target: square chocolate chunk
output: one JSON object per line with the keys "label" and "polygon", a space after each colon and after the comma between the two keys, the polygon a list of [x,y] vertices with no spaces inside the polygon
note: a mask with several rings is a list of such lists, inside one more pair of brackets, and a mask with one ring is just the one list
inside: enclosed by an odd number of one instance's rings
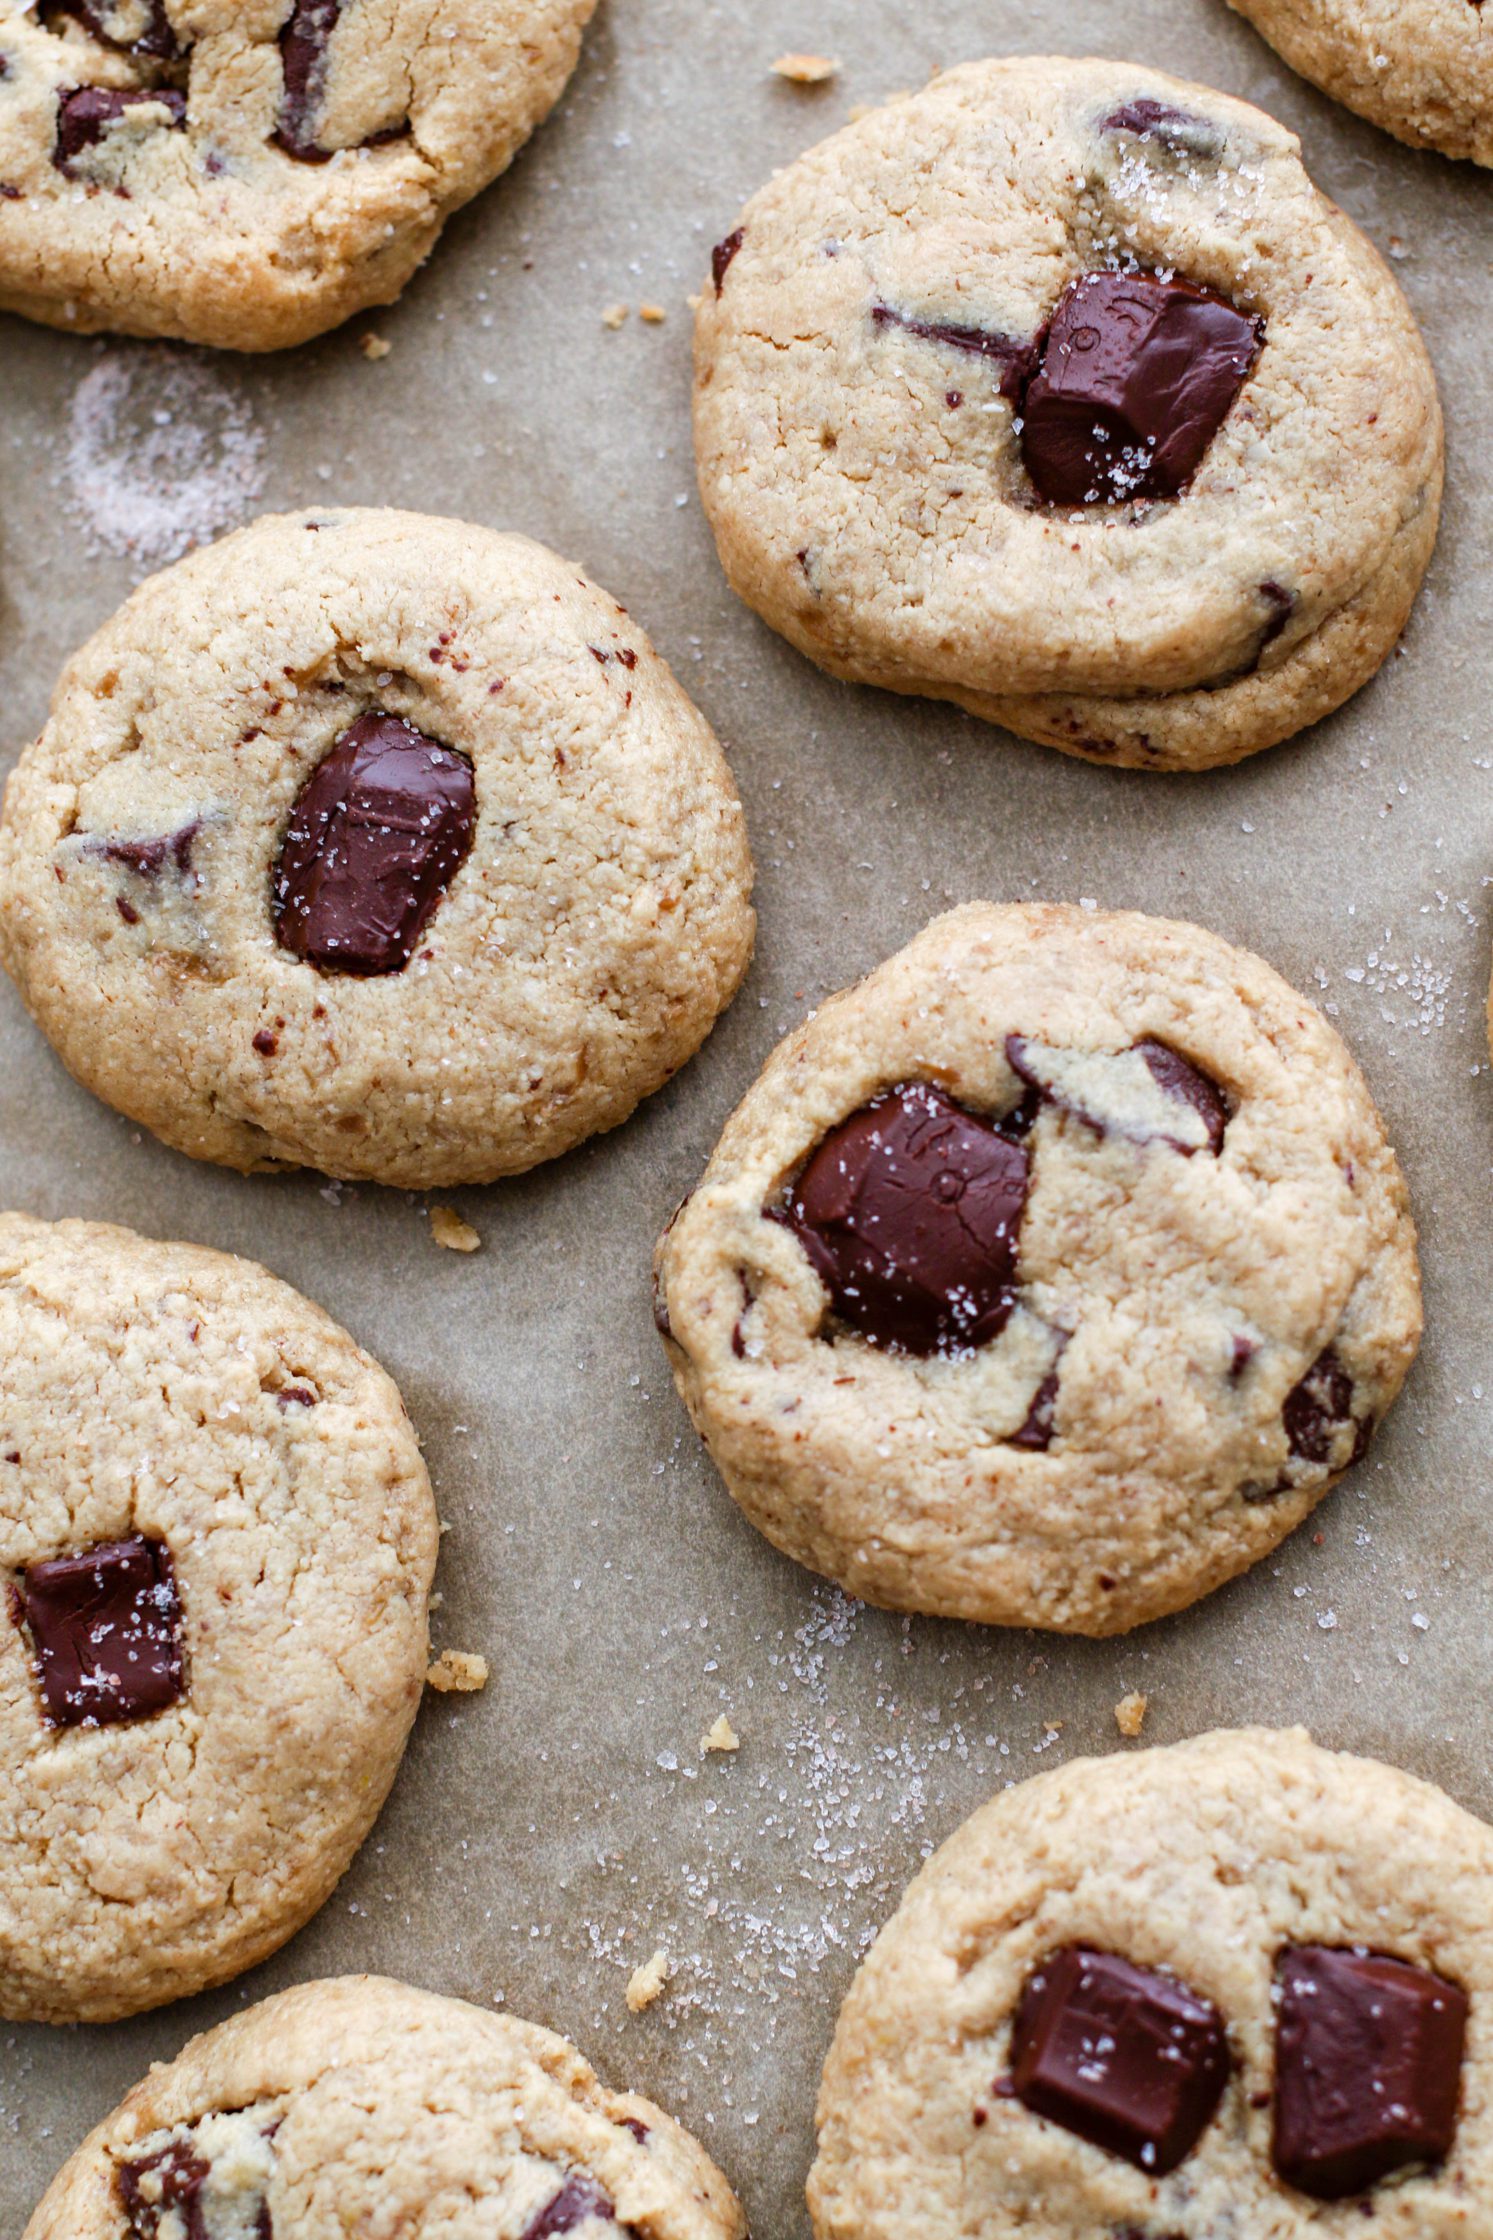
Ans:
{"label": "square chocolate chunk", "polygon": [[180,1606],[169,1552],[163,1545],[139,1537],[33,1565],[23,1575],[16,1602],[35,1647],[42,1697],[48,1723],[54,1726],[104,1725],[146,1718],[177,1701],[184,1689]]}

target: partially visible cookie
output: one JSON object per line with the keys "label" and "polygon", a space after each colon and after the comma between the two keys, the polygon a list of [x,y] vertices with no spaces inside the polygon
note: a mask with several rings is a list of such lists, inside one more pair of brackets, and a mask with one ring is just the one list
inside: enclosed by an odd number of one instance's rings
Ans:
{"label": "partially visible cookie", "polygon": [[1486,15],[1487,0],[1230,0],[1292,67],[1342,103],[1410,144],[1493,167],[1493,44]]}
{"label": "partially visible cookie", "polygon": [[1386,1765],[1317,1748],[1303,1732],[1220,1732],[1170,1749],[1075,1763],[1015,1786],[975,1815],[929,1861],[872,1950],[847,1998],[824,2074],[810,2203],[817,2240],[1304,2240],[1370,2230],[1377,2240],[1482,2239],[1493,2227],[1493,1919],[1488,1908],[1493,1832],[1432,1787]]}
{"label": "partially visible cookie", "polygon": [[414,1188],[480,1181],[529,1168],[618,1123],[692,1055],[738,986],[752,950],[751,865],[740,804],[716,738],[628,614],[572,566],[522,537],[396,511],[321,509],[259,522],[145,583],[73,659],[57,688],[49,724],[10,777],[0,831],[0,954],[35,1017],[80,1081],[181,1151],[244,1170],[285,1162]]}
{"label": "partially visible cookie", "polygon": [[189,2043],[173,2063],[155,2068],[66,2164],[29,2223],[24,2240],[344,2240],[352,2233],[429,2240],[746,2240],[743,2216],[725,2180],[690,2134],[645,2098],[607,2091],[578,2051],[549,2030],[373,1976],[310,1983],[264,2002]]}
{"label": "partially visible cookie", "polygon": [[993,1622],[1112,1634],[1187,1605],[1270,1552],[1362,1455],[1412,1362],[1422,1325],[1415,1238],[1401,1173],[1360,1072],[1327,1021],[1262,961],[1193,925],[1061,907],[972,905],[949,914],[782,1042],[731,1119],[701,1180],[658,1247],[656,1309],[680,1392],[737,1502],[777,1546],[872,1603]]}
{"label": "partially visible cookie", "polygon": [[80,334],[103,329],[261,352],[306,341],[369,305],[392,302],[434,245],[447,217],[500,173],[560,96],[596,0],[43,0],[0,9],[0,307]]}
{"label": "partially visible cookie", "polygon": [[777,174],[718,248],[697,319],[695,429],[701,494],[730,583],[776,630],[837,677],[950,700],[1017,733],[1096,761],[1170,770],[1228,764],[1291,735],[1340,705],[1375,673],[1402,630],[1435,542],[1444,445],[1434,377],[1404,294],[1367,240],[1310,182],[1295,138],[1257,109],[1133,63],[1021,58],[968,65],[849,127]]}
{"label": "partially visible cookie", "polygon": [[375,1819],[397,1770],[423,1687],[438,1522],[415,1436],[390,1378],[324,1313],[252,1263],[187,1245],[152,1243],[121,1228],[2,1215],[0,1230],[0,2018],[104,2021],[184,1996],[242,1971],[284,1942],[328,1896]]}

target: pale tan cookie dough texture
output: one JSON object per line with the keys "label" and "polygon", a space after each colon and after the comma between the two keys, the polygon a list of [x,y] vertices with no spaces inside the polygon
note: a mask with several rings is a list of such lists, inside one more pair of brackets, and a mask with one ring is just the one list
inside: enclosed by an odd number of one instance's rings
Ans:
{"label": "pale tan cookie dough texture", "polygon": [[[1361,1074],[1328,1022],[1262,961],[1191,925],[1063,907],[971,905],[949,914],[782,1042],[731,1119],[702,1179],[660,1244],[658,1303],[676,1383],[734,1498],[776,1545],[862,1599],[890,1607],[1090,1634],[1117,1633],[1188,1604],[1266,1555],[1312,1510],[1351,1459],[1355,1430],[1381,1418],[1418,1347],[1421,1319],[1415,1236],[1402,1177]],[[998,1337],[972,1354],[926,1361],[876,1347],[829,1318],[828,1295],[794,1234],[768,1215],[825,1134],[889,1086],[931,1081],[976,1112],[1005,1115],[1024,1094],[1004,1051],[1013,1032],[1066,1052],[1122,1052],[1147,1036],[1164,1042],[1209,1075],[1235,1104],[1218,1158],[1105,1135],[1049,1107],[1029,1136],[1033,1178],[1020,1234],[1017,1308]],[[1352,1380],[1354,1417],[1318,1465],[1291,1456],[1281,1413],[1286,1398],[1330,1345]],[[1032,1453],[1010,1443],[1051,1368],[1059,1378],[1051,1449]]]}
{"label": "pale tan cookie dough texture", "polygon": [[[596,0],[346,0],[332,28],[312,128],[329,161],[298,160],[276,141],[285,103],[281,39],[293,0],[163,0],[182,60],[162,65],[104,43],[68,15],[34,14],[0,2],[0,307],[73,331],[163,335],[231,349],[268,350],[302,343],[368,306],[392,302],[432,248],[448,216],[500,173],[562,93]],[[132,108],[64,172],[55,165],[59,96],[80,86],[177,89],[187,98],[181,129],[160,104]],[[104,21],[127,39],[145,15],[144,0],[94,0]]]}
{"label": "pale tan cookie dough texture", "polygon": [[430,1484],[398,1392],[384,1372],[314,1305],[252,1263],[184,1244],[155,1244],[117,1227],[0,1215],[0,1582],[39,1562],[141,1535],[169,1548],[182,1612],[187,1689],[177,1704],[132,1724],[50,1729],[44,1724],[28,1640],[0,1604],[0,2017],[56,2021],[109,2019],[183,1996],[240,1972],[285,1941],[329,1895],[375,1818],[396,1772],[423,1687],[437,1526]]}
{"label": "pale tan cookie dough texture", "polygon": [[[351,1977],[311,1983],[271,1999],[191,2042],[173,2063],[156,2069],[90,2137],[61,2172],[28,2225],[24,2240],[123,2240],[128,2228],[115,2191],[118,2166],[188,2131],[213,2167],[204,2200],[230,2233],[272,2229],[275,2240],[347,2240],[348,2234],[399,2235],[399,2240],[517,2240],[570,2180],[599,2189],[616,2214],[553,2227],[601,2240],[745,2240],[744,2218],[723,2176],[688,2133],[645,2098],[608,2091],[576,2049],[546,2029],[377,1977]],[[268,2228],[254,2222],[261,2203],[269,2212]],[[161,2240],[184,2240],[163,2222]]]}
{"label": "pale tan cookie dough texture", "polygon": [[1342,103],[1408,143],[1493,167],[1493,19],[1486,0],[1333,0],[1230,0],[1292,67]]}
{"label": "pale tan cookie dough texture", "polygon": [[[1444,445],[1433,374],[1407,303],[1374,248],[1307,178],[1294,136],[1253,107],[1133,64],[1037,59],[969,64],[848,128],[782,171],[746,208],[739,248],[698,310],[695,429],[701,492],[733,588],[801,651],[838,677],[953,701],[1015,732],[1090,759],[1154,769],[1194,769],[1233,761],[1285,738],[1336,708],[1374,674],[1402,630],[1435,541]],[[1046,508],[1027,482],[999,363],[907,331],[874,312],[1032,341],[1074,278],[1104,267],[1162,269],[1220,292],[1267,323],[1263,353],[1184,497],[1148,507]],[[1173,140],[1105,126],[1135,102],[1157,102],[1190,120]]]}
{"label": "pale tan cookie dough texture", "polygon": [[[1493,2098],[1488,2088],[1493,2002],[1493,1833],[1434,1788],[1386,1765],[1317,1748],[1302,1731],[1217,1733],[1170,1749],[1079,1762],[1020,1784],[977,1813],[927,1864],[872,1950],[845,2003],[823,2080],[810,2200],[817,2240],[1083,2240],[1126,2231],[1191,2240],[1295,2240],[1372,2231],[1376,2240],[1484,2240],[1493,2227]],[[1291,1943],[1370,1947],[1445,1976],[1470,1993],[1472,2008],[1460,2128],[1447,2165],[1375,2191],[1371,2224],[1356,2201],[1324,2206],[1275,2182],[1270,2159],[1275,1957]],[[1025,1979],[1052,1950],[1079,1943],[1177,1974],[1220,2009],[1235,2065],[1218,2113],[1191,2155],[1166,2179],[1152,2179],[992,2089],[1009,2067],[1010,2024]]]}
{"label": "pale tan cookie dough texture", "polygon": [[[530,1167],[619,1122],[692,1055],[739,984],[752,950],[751,866],[740,804],[716,739],[630,617],[574,568],[525,538],[394,511],[326,510],[263,520],[147,582],[73,659],[56,690],[50,722],[10,779],[0,831],[0,954],[36,1019],[80,1081],[181,1151],[243,1170],[284,1161],[414,1188],[484,1181]],[[371,978],[320,971],[277,943],[271,901],[273,871],[298,793],[347,725],[373,709],[401,717],[472,762],[476,779],[476,837],[406,968]],[[149,877],[108,855],[108,842],[189,835],[185,866],[169,844]]]}

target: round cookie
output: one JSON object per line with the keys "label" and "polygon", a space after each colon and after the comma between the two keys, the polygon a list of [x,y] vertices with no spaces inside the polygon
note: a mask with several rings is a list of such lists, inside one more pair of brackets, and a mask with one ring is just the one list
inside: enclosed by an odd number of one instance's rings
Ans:
{"label": "round cookie", "polygon": [[1447,155],[1493,167],[1493,46],[1485,14],[1486,0],[1230,0],[1293,68],[1343,104],[1415,147],[1432,147]]}
{"label": "round cookie", "polygon": [[1186,1606],[1274,1549],[1361,1454],[1410,1367],[1422,1327],[1415,1237],[1399,1168],[1361,1075],[1327,1021],[1260,960],[1191,925],[1061,907],[969,905],[943,916],[861,984],[833,998],[774,1052],[658,1248],[655,1308],[681,1395],[737,1503],[774,1544],[870,1603],[992,1622],[1109,1635]]}
{"label": "round cookie", "polygon": [[745,2240],[744,2218],[724,2178],[690,2134],[645,2098],[606,2091],[585,2059],[563,2039],[538,2026],[376,1977],[350,1977],[307,1984],[266,2001],[189,2043],[174,2063],[156,2068],[76,2152],[40,2203],[23,2240],[229,2240],[344,2240],[349,2233],[398,2234],[401,2240],[658,2240]]}
{"label": "round cookie", "polygon": [[392,302],[435,244],[447,217],[500,173],[556,101],[573,69],[595,0],[41,0],[36,11],[0,8],[0,307],[76,333],[110,330],[258,352],[303,343],[370,305]]}
{"label": "round cookie", "polygon": [[719,248],[697,318],[695,430],[701,494],[732,587],[778,631],[834,676],[949,700],[1014,732],[1096,761],[1179,771],[1230,763],[1289,736],[1336,708],[1372,676],[1401,632],[1435,542],[1444,444],[1433,374],[1404,296],[1371,245],[1306,177],[1295,138],[1257,109],[1133,64],[1025,58],[967,65],[844,130],[775,176]]}
{"label": "round cookie", "polygon": [[393,1781],[422,1691],[438,1521],[416,1439],[393,1383],[325,1314],[257,1266],[213,1251],[148,1241],[120,1228],[0,1216],[0,2018],[54,2022],[112,2020],[225,1981],[278,1947],[325,1901],[370,1828]]}
{"label": "round cookie", "polygon": [[816,2240],[1097,2240],[1305,2240],[1371,2229],[1377,2240],[1424,2240],[1493,2230],[1493,1925],[1487,1905],[1493,1833],[1430,1786],[1380,1763],[1318,1749],[1302,1731],[1216,1733],[1173,1748],[1075,1763],[1019,1784],[977,1813],[933,1856],[876,1942],[844,2005],[819,2099],[820,2148],[808,2189]]}
{"label": "round cookie", "polygon": [[414,1188],[484,1181],[531,1167],[618,1123],[692,1055],[738,986],[752,951],[751,866],[740,805],[715,737],[626,612],[567,563],[521,537],[395,511],[322,511],[263,520],[147,582],[74,658],[58,686],[49,723],[9,780],[0,832],[0,955],[42,1029],[81,1082],[181,1151],[244,1170],[285,1162]]}

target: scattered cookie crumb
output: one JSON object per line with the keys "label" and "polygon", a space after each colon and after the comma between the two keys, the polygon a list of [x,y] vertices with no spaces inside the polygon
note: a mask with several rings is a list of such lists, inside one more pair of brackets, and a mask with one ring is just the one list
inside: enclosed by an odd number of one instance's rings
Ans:
{"label": "scattered cookie crumb", "polygon": [[651,302],[642,302],[639,307],[639,317],[645,324],[656,325],[664,323],[667,318],[667,311],[664,306]]}
{"label": "scattered cookie crumb", "polygon": [[1114,1706],[1114,1716],[1119,1733],[1128,1739],[1138,1738],[1141,1734],[1148,1708],[1148,1697],[1142,1692],[1131,1692]]}
{"label": "scattered cookie crumb", "polygon": [[375,333],[369,332],[361,337],[359,346],[365,358],[371,362],[381,360],[390,354],[393,346],[387,339]]}
{"label": "scattered cookie crumb", "polygon": [[632,2013],[642,2012],[653,2004],[662,1993],[672,1972],[671,1964],[665,1951],[659,1948],[647,1962],[635,1970],[629,1980],[626,1991],[626,2004]]}
{"label": "scattered cookie crumb", "polygon": [[428,1668],[425,1684],[439,1693],[472,1693],[481,1691],[487,1684],[489,1673],[487,1661],[481,1655],[446,1649]]}
{"label": "scattered cookie crumb", "polygon": [[740,1747],[740,1739],[726,1714],[722,1713],[709,1731],[702,1739],[700,1747],[702,1756],[713,1753],[735,1753]]}
{"label": "scattered cookie crumb", "polygon": [[429,1218],[431,1234],[434,1242],[442,1248],[461,1253],[472,1253],[479,1249],[482,1241],[479,1232],[462,1218],[452,1207],[437,1204],[430,1209]]}
{"label": "scattered cookie crumb", "polygon": [[841,65],[837,59],[806,53],[786,53],[778,58],[772,66],[777,75],[792,83],[809,86],[827,83],[838,74]]}
{"label": "scattered cookie crumb", "polygon": [[607,307],[601,315],[603,325],[614,331],[620,329],[628,319],[630,306],[625,303],[619,302]]}

